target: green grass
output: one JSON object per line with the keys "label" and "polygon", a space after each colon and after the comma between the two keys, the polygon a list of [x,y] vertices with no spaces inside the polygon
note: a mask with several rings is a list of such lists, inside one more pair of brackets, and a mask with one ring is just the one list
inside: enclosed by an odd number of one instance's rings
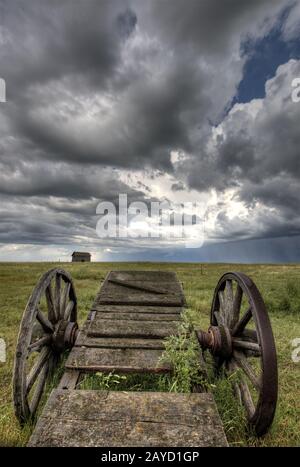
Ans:
{"label": "green grass", "polygon": [[[275,420],[270,432],[263,438],[258,440],[246,431],[243,414],[232,394],[230,382],[226,379],[215,380],[211,373],[206,383],[213,392],[223,421],[227,436],[231,445],[290,446],[300,446],[299,422],[300,418],[300,364],[293,363],[291,357],[292,349],[291,340],[300,337],[300,265],[233,265],[217,264],[203,265],[203,275],[198,264],[139,263],[115,263],[63,264],[58,265],[68,270],[73,276],[78,297],[79,323],[83,324],[101,281],[109,270],[130,269],[151,270],[155,269],[176,271],[183,284],[188,304],[188,309],[185,314],[187,322],[206,329],[209,324],[209,311],[214,288],[221,274],[229,270],[240,270],[254,279],[264,298],[268,308],[277,345],[279,374],[279,400]],[[0,446],[20,446],[25,445],[32,429],[29,425],[21,430],[13,414],[11,391],[12,369],[18,330],[22,314],[28,298],[41,274],[56,265],[47,263],[0,263],[0,337],[5,339],[7,346],[7,363],[0,363]],[[151,375],[145,376],[130,375],[124,378],[114,374],[108,375],[98,374],[92,377],[85,377],[80,386],[86,388],[122,390],[156,390],[188,392],[193,384],[204,383],[199,375],[194,341],[183,334],[178,338],[169,340],[167,346],[168,355],[174,366],[174,373],[171,377]],[[52,387],[56,385],[59,375],[48,385],[45,401]]]}

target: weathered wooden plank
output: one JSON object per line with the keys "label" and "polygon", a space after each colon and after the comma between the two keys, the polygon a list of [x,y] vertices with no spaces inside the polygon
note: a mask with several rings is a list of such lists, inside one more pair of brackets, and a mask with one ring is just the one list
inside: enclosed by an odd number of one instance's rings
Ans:
{"label": "weathered wooden plank", "polygon": [[156,295],[143,292],[136,291],[136,294],[132,291],[126,294],[114,293],[102,293],[98,300],[95,301],[93,307],[95,307],[100,304],[130,305],[145,305],[168,306],[172,306],[177,307],[184,306],[185,302],[183,296],[177,295]]}
{"label": "weathered wooden plank", "polygon": [[81,347],[110,348],[134,348],[165,349],[165,347],[163,339],[156,338],[156,339],[145,338],[111,337],[93,337],[87,335],[90,323],[85,323],[85,324],[79,333],[74,346]]}
{"label": "weathered wooden plank", "polygon": [[93,321],[107,320],[128,321],[136,320],[141,321],[150,321],[154,322],[157,321],[164,322],[171,321],[175,321],[180,322],[180,314],[176,313],[168,313],[163,314],[153,313],[154,314],[148,313],[138,313],[138,317],[136,313],[130,313],[118,311],[117,313],[111,312],[106,313],[106,312],[97,313]]}
{"label": "weathered wooden plank", "polygon": [[178,280],[175,272],[167,271],[138,271],[111,271],[106,278],[113,279],[128,281],[157,282],[155,283],[170,282],[178,282]]}
{"label": "weathered wooden plank", "polygon": [[64,366],[68,369],[74,369],[88,372],[93,371],[109,372],[114,371],[117,373],[164,373],[171,371],[170,365],[166,363],[158,363],[162,354],[162,350],[150,349],[134,349],[94,348],[73,347]]}
{"label": "weathered wooden plank", "polygon": [[125,283],[122,285],[114,283],[109,280],[103,284],[101,290],[101,294],[114,294],[112,293],[121,294],[137,294],[135,295],[146,294],[151,296],[154,295],[159,295],[163,294],[168,295],[182,295],[182,290],[180,284],[177,282],[154,282],[150,281],[146,282],[142,281],[126,281],[127,286],[125,286]]}
{"label": "weathered wooden plank", "polygon": [[143,281],[120,281],[116,279],[108,279],[106,283],[104,284],[102,290],[105,291],[113,291],[125,293],[129,290],[129,291],[140,292],[144,292],[152,294],[174,294],[182,292],[180,284],[177,282],[165,282]]}
{"label": "weathered wooden plank", "polygon": [[135,281],[127,281],[115,279],[108,279],[108,282],[122,287],[147,292],[158,294],[163,294],[167,292],[167,288],[160,288],[159,286],[160,284],[155,283],[155,286],[153,286],[153,283],[147,283],[140,281],[139,282]]}
{"label": "weathered wooden plank", "polygon": [[[129,271],[122,273],[110,272],[106,277],[103,283],[100,291],[96,297],[92,308],[102,304],[137,305],[176,306],[175,307],[185,306],[185,300],[181,285],[178,281],[175,273],[160,274],[160,271],[143,272],[141,271]],[[160,291],[164,289],[165,293],[155,293],[124,287],[123,285],[115,284],[109,280],[117,280],[126,281],[134,286],[146,287],[154,289],[159,287]],[[131,278],[135,280],[130,281]]]}
{"label": "weathered wooden plank", "polygon": [[86,320],[82,326],[81,326],[79,331],[74,345],[76,346],[80,346],[81,345],[80,342],[82,342],[82,339],[85,339],[87,335],[88,330],[90,326],[90,322],[88,319],[87,322]]}
{"label": "weathered wooden plank", "polygon": [[227,442],[212,394],[195,394],[136,392],[125,392],[88,391],[82,390],[73,391],[53,390],[29,442],[29,446],[92,446],[96,447],[117,446],[128,447],[147,446],[162,446],[166,447],[189,446],[202,447],[207,446],[228,446]]}
{"label": "weathered wooden plank", "polygon": [[154,349],[161,350],[165,349],[164,341],[160,339],[149,339],[127,338],[112,338],[108,337],[104,338],[94,337],[89,337],[85,334],[82,333],[78,338],[75,345],[80,347],[85,346],[85,347],[104,348],[115,348],[124,349],[128,348],[143,349]]}
{"label": "weathered wooden plank", "polygon": [[146,338],[158,339],[167,337],[174,334],[178,334],[178,321],[159,321],[119,320],[108,320],[101,319],[101,316],[96,315],[94,320],[92,321],[88,330],[87,335],[91,337],[111,337]]}
{"label": "weathered wooden plank", "polygon": [[59,389],[63,389],[65,390],[70,389],[75,389],[80,377],[80,372],[75,370],[69,370],[65,371],[59,383],[58,388]]}
{"label": "weathered wooden plank", "polygon": [[[182,312],[182,307],[179,307],[147,306],[125,305],[103,304],[99,304],[91,309],[100,313],[139,313],[144,314],[148,313],[153,315],[170,314],[176,314],[180,315]],[[98,297],[98,303],[100,298]]]}

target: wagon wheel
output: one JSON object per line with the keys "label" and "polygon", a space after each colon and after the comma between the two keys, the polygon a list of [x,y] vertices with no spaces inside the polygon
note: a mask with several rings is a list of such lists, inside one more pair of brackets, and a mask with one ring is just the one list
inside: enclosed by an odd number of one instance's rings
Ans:
{"label": "wagon wheel", "polygon": [[210,349],[217,369],[225,368],[226,373],[231,375],[235,395],[244,408],[249,424],[255,431],[258,436],[265,434],[268,430],[273,420],[276,408],[278,388],[277,363],[275,344],[270,322],[264,302],[254,282],[243,273],[228,273],[222,276],[216,287],[213,299],[211,311],[210,327],[207,333],[202,331],[196,331],[199,342],[203,349]]}
{"label": "wagon wheel", "polygon": [[75,343],[78,327],[76,322],[77,316],[77,300],[71,276],[62,269],[52,269],[42,276],[34,289],[24,311],[20,327],[15,357],[13,383],[13,394],[15,413],[21,424],[34,417],[42,397],[47,379],[51,371],[58,362],[60,354],[66,349],[71,347]]}

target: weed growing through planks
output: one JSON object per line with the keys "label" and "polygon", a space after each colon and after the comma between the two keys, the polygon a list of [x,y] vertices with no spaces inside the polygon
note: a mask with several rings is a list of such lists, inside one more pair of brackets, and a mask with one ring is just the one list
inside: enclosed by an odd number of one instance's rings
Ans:
{"label": "weed growing through planks", "polygon": [[193,391],[193,388],[199,386],[203,389],[208,389],[209,384],[200,365],[199,352],[199,346],[190,323],[188,309],[182,316],[182,322],[178,328],[178,335],[169,336],[165,341],[165,350],[160,360],[171,364],[172,372],[170,376],[161,376],[160,381],[160,391],[179,392],[187,393]]}
{"label": "weed growing through planks", "polygon": [[86,375],[78,385],[78,389],[95,390],[129,391],[159,391],[160,379],[160,375],[150,374],[136,374],[120,375],[113,372],[107,374],[100,372],[94,374]]}
{"label": "weed growing through planks", "polygon": [[115,374],[113,371],[107,374],[100,372],[98,372],[93,375],[86,375],[80,384],[80,389],[84,389],[89,390],[87,389],[108,390],[118,390],[119,386],[122,382],[126,381],[126,376]]}

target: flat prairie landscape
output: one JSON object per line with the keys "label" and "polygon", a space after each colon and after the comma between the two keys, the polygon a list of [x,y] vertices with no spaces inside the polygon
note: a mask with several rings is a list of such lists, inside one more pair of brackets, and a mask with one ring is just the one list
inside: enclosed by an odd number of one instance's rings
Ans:
{"label": "flat prairie landscape", "polygon": [[[227,380],[209,380],[209,385],[214,394],[230,446],[300,446],[300,363],[294,363],[292,359],[292,340],[300,337],[300,265],[253,265],[162,263],[57,263],[0,263],[0,337],[5,339],[7,347],[7,363],[0,363],[0,446],[24,446],[29,438],[32,427],[28,424],[21,430],[14,416],[12,402],[12,388],[11,384],[14,355],[19,325],[25,305],[32,290],[43,272],[58,266],[70,272],[74,280],[78,301],[79,324],[83,323],[91,306],[96,293],[107,272],[111,270],[152,270],[175,271],[183,284],[188,306],[186,316],[191,323],[206,329],[209,324],[209,312],[214,289],[220,276],[227,271],[241,271],[247,274],[254,280],[264,299],[270,316],[277,347],[279,375],[279,398],[275,420],[269,433],[259,440],[246,432],[242,413],[237,409]],[[99,381],[93,381],[94,386],[111,388],[123,387],[125,379],[118,379],[118,375],[104,379],[100,374]],[[169,390],[188,390],[184,383],[189,362],[181,362],[182,375],[177,375],[177,381],[165,386]],[[127,388],[144,389],[143,377],[139,376],[136,380],[132,379],[126,382]],[[161,389],[162,381],[151,381],[151,390]],[[48,392],[54,383],[49,384]]]}

